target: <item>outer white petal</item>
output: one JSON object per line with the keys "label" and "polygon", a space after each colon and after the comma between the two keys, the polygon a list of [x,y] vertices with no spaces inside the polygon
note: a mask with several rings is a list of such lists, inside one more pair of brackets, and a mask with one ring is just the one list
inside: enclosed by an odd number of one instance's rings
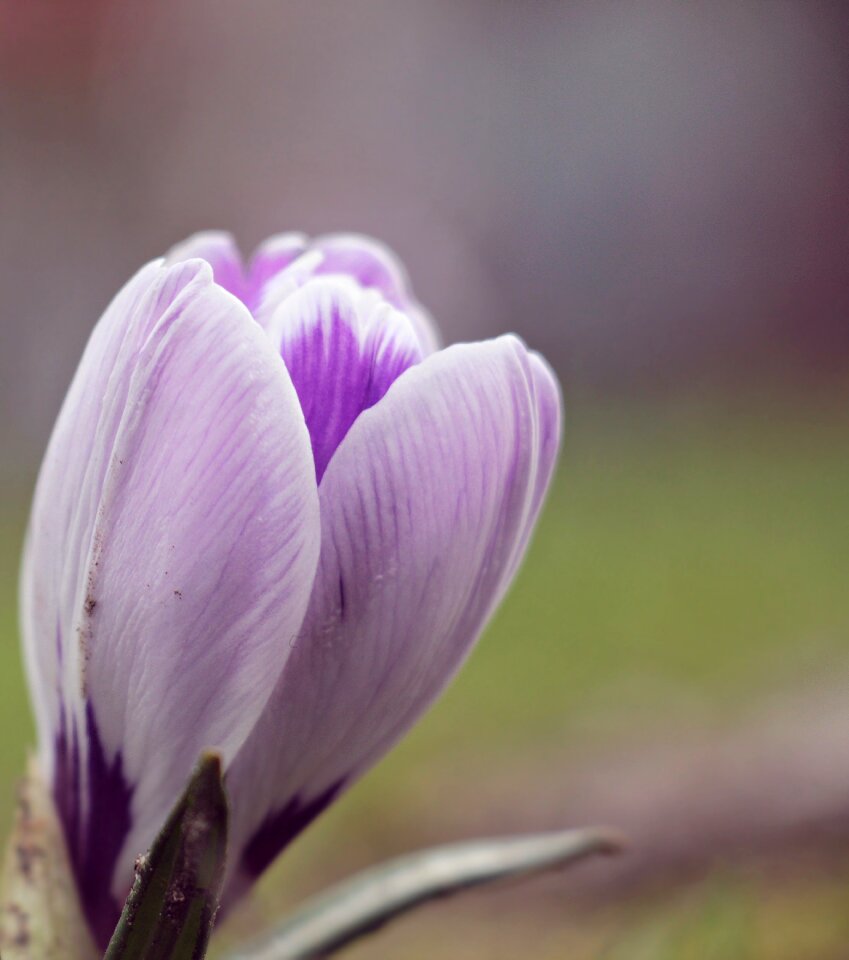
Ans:
{"label": "outer white petal", "polygon": [[[92,749],[102,749],[110,769],[118,769],[133,793],[130,831],[118,855],[111,889],[120,898],[131,878],[133,858],[147,847],[202,748],[215,747],[231,758],[247,736],[277,680],[302,621],[318,555],[319,523],[314,471],[305,423],[284,363],[243,305],[213,282],[210,268],[196,259],[165,268],[155,263],[141,272],[116,299],[95,329],[54,430],[37,487],[22,585],[25,644],[37,708],[41,745],[50,771],[55,775],[55,748],[60,727],[75,730],[80,746],[82,851],[98,843],[101,824],[91,822],[96,786],[85,781]],[[87,710],[96,722],[96,744],[86,729]]]}
{"label": "outer white petal", "polygon": [[285,844],[345,787],[375,761],[411,726],[458,669],[507,587],[525,550],[556,458],[560,425],[560,394],[548,368],[513,337],[485,343],[451,347],[403,373],[379,404],[361,415],[333,457],[320,487],[322,542],[318,576],[302,633],[263,717],[233,765],[230,777],[234,808],[234,857],[244,847],[229,894],[233,899]]}
{"label": "outer white petal", "polygon": [[[122,344],[137,349],[144,334],[138,322],[140,314],[151,309],[147,304],[156,289],[166,301],[170,293],[162,282],[161,260],[147,265],[118,293],[95,328],[66,397],[41,468],[24,553],[21,583],[21,613],[25,657],[38,729],[41,760],[46,775],[52,778],[54,741],[59,724],[62,701],[77,700],[78,684],[71,684],[69,691],[63,691],[64,677],[78,650],[63,631],[67,592],[76,593],[86,550],[85,521],[76,519],[83,511],[92,526],[97,506],[97,489],[103,484],[105,468],[98,444],[113,442],[121,409],[110,411],[104,401]],[[94,500],[83,498],[88,490],[95,490]],[[110,438],[103,437],[108,425]]]}

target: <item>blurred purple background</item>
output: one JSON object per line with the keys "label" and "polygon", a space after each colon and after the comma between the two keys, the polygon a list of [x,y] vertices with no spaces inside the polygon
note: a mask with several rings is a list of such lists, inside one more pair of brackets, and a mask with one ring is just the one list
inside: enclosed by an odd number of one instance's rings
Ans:
{"label": "blurred purple background", "polygon": [[842,3],[794,2],[625,3],[468,0],[354,0],[317,4],[306,0],[121,4],[104,0],[0,2],[0,374],[6,471],[32,471],[91,325],[115,290],[140,264],[200,227],[229,227],[247,249],[275,230],[359,230],[381,237],[400,252],[449,342],[514,329],[553,358],[572,397],[709,392],[715,387],[803,389],[845,378],[849,367],[849,21]]}

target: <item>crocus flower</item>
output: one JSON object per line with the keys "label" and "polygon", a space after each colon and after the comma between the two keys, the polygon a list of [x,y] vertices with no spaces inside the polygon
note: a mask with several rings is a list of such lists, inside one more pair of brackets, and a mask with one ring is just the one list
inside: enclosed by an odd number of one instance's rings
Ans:
{"label": "crocus flower", "polygon": [[218,748],[226,765],[232,813],[227,902],[232,903],[296,835],[397,741],[429,705],[462,663],[518,569],[550,479],[559,443],[560,405],[557,384],[545,363],[513,336],[439,349],[432,321],[413,298],[401,268],[387,250],[362,238],[283,235],[261,245],[247,269],[227,234],[204,232],[142,269],[117,296],[94,329],[52,435],[36,490],[23,566],[22,613],[25,653],[37,722],[40,760],[54,795],[86,913],[98,942],[107,942],[132,878],[134,858],[149,846],[203,748]]}

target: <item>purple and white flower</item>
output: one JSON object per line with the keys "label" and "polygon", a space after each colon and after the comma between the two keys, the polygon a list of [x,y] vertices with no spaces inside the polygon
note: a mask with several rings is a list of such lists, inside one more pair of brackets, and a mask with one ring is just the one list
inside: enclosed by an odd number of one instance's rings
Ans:
{"label": "purple and white flower", "polygon": [[402,269],[386,249],[361,237],[276,237],[262,245],[246,269],[229,235],[204,232],[142,269],[118,295],[94,329],[54,429],[37,485],[22,571],[22,613],[25,653],[37,722],[40,758],[55,797],[87,916],[100,944],[107,942],[132,878],[134,858],[149,846],[203,748],[219,749],[225,761],[232,812],[228,902],[233,902],[290,841],[406,732],[459,668],[515,574],[533,529],[556,460],[560,429],[560,393],[548,365],[513,336],[438,350],[434,324],[412,296]]}

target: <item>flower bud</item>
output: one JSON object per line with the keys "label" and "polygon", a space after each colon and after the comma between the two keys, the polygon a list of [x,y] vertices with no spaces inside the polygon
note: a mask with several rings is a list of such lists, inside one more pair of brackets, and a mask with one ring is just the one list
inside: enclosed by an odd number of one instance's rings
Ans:
{"label": "flower bud", "polygon": [[118,295],[95,328],[54,429],[36,489],[22,574],[22,614],[26,660],[37,721],[41,763],[51,784],[86,913],[98,943],[107,942],[132,879],[133,862],[150,844],[204,748],[221,752],[232,806],[231,847],[225,901],[232,903],[296,835],[407,731],[459,668],[511,581],[526,548],[553,470],[560,434],[560,392],[547,365],[513,336],[441,349],[431,319],[413,298],[403,271],[386,249],[364,238],[285,235],[265,242],[246,269],[228,234],[199,234],[140,271]]}

